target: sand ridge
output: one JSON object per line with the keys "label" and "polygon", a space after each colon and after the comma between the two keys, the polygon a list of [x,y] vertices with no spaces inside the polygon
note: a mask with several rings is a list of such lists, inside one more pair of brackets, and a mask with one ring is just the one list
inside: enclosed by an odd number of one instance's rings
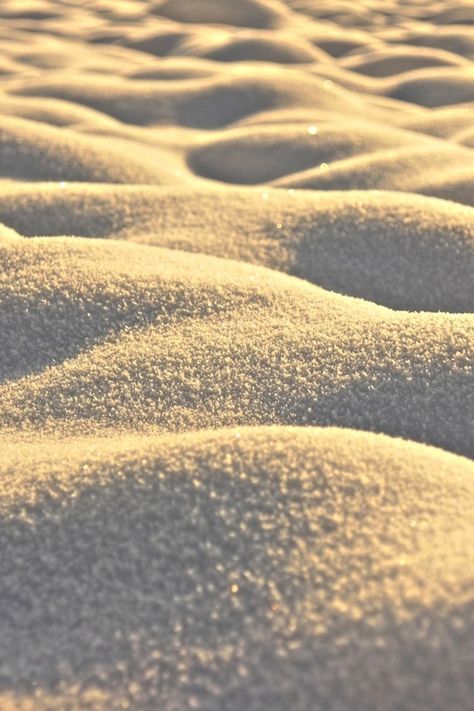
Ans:
{"label": "sand ridge", "polygon": [[5,0],[0,5],[0,587],[0,708],[4,711],[182,711],[290,711],[440,711],[472,711],[474,614],[472,546],[474,493],[474,17],[471,1],[218,0]]}

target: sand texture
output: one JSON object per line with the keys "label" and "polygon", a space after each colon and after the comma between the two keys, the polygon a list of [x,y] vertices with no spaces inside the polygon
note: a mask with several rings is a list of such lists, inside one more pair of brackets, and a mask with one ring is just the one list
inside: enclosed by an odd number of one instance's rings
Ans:
{"label": "sand texture", "polygon": [[474,683],[474,4],[467,0],[2,0],[0,10],[0,707],[4,711],[473,711]]}

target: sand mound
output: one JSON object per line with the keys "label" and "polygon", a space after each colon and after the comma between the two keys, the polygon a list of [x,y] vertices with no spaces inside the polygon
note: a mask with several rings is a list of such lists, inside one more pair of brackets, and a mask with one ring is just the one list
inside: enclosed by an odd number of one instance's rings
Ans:
{"label": "sand mound", "polygon": [[217,61],[225,62],[246,61],[254,61],[275,62],[285,64],[312,63],[318,61],[329,61],[328,55],[323,51],[312,46],[310,42],[301,41],[296,47],[291,36],[272,34],[269,36],[262,36],[262,32],[256,33],[245,32],[231,38],[227,38],[216,44],[214,37],[209,49],[205,44],[197,50],[195,44],[183,45],[179,51],[190,51],[195,56],[201,56]]}
{"label": "sand mound", "polygon": [[401,46],[375,51],[370,53],[364,52],[360,55],[350,56],[339,64],[341,66],[352,71],[356,71],[372,77],[385,77],[422,68],[442,66],[466,66],[470,64],[457,55],[446,51],[406,47]]}
{"label": "sand mound", "polygon": [[452,106],[431,111],[426,115],[418,117],[402,118],[400,124],[405,128],[414,131],[419,131],[426,134],[441,138],[448,138],[458,142],[457,134],[468,128],[474,127],[474,103],[458,106]]}
{"label": "sand mound", "polygon": [[199,174],[211,179],[234,183],[263,183],[293,173],[332,162],[384,149],[419,144],[420,138],[401,131],[379,131],[373,125],[353,122],[350,131],[343,121],[301,125],[280,125],[276,127],[242,128],[231,130],[195,149],[190,155],[190,165]]}
{"label": "sand mound", "polygon": [[474,59],[474,37],[472,31],[461,26],[453,28],[449,27],[437,26],[435,30],[433,26],[428,25],[420,31],[412,30],[407,30],[402,39],[403,43],[419,46],[432,47],[441,49]]}
{"label": "sand mound", "polygon": [[[199,318],[239,307],[239,302],[258,300],[250,284],[249,294],[239,293],[238,282],[234,285],[232,278],[238,278],[239,268],[248,281],[249,266],[224,263],[215,283],[210,283],[192,266],[198,257],[189,260],[180,252],[154,250],[123,244],[54,239],[8,242],[1,251],[2,270],[6,277],[1,299],[5,337],[2,352],[0,378],[16,377],[24,372],[40,369],[92,345],[111,334],[150,324],[168,325],[192,317]],[[19,318],[19,328],[26,339],[19,343],[14,332],[14,321]]]}
{"label": "sand mound", "polygon": [[156,32],[148,33],[144,36],[139,37],[128,41],[127,46],[158,57],[167,55],[180,45],[182,41],[187,39],[188,33],[184,31],[177,30],[173,31],[169,30],[165,31],[162,29]]}
{"label": "sand mound", "polygon": [[334,24],[326,23],[323,25],[317,25],[309,24],[306,36],[315,46],[323,50],[332,56],[337,58],[362,48],[366,48],[374,40],[369,34],[361,30],[352,28],[341,28]]}
{"label": "sand mound", "polygon": [[280,3],[269,0],[239,0],[238,4],[230,0],[220,0],[218,4],[210,0],[164,0],[157,4],[156,10],[158,14],[182,22],[220,24],[262,28],[270,28],[275,26],[284,18],[284,13]]}
{"label": "sand mound", "polygon": [[394,98],[412,102],[428,107],[437,107],[474,101],[474,70],[471,66],[465,69],[457,68],[446,68],[438,69],[435,76],[425,70],[419,70],[413,73],[409,77],[397,79],[389,94]]}
{"label": "sand mound", "polygon": [[331,290],[359,297],[396,309],[459,312],[473,311],[473,293],[465,287],[474,268],[474,213],[472,209],[436,199],[391,193],[349,191],[320,193],[230,189],[225,191],[142,187],[69,185],[65,187],[41,184],[36,190],[29,186],[4,188],[0,201],[0,218],[21,234],[51,236],[68,232],[77,236],[118,239],[230,258],[262,265],[298,276]]}
{"label": "sand mound", "polygon": [[471,2],[460,2],[455,4],[451,3],[453,7],[449,7],[440,12],[435,14],[432,18],[432,21],[444,25],[451,25],[449,24],[460,25],[465,24],[470,25],[474,25],[474,9]]}
{"label": "sand mound", "polygon": [[128,77],[132,79],[157,80],[166,80],[170,81],[203,78],[214,76],[217,72],[214,63],[203,59],[181,57],[175,57],[171,56],[157,60],[156,62],[148,62],[146,68],[134,69],[128,73]]}
{"label": "sand mound", "polygon": [[334,0],[321,2],[313,0],[290,0],[290,5],[295,9],[315,19],[328,21],[336,24],[341,27],[350,26],[359,26],[370,25],[373,14],[371,6],[365,7],[361,4],[354,6],[354,3],[343,0]]}
{"label": "sand mound", "polygon": [[[4,95],[0,112],[2,116],[13,116],[58,127],[68,126],[72,128],[77,128],[84,124],[90,124],[96,129],[102,126],[112,131],[114,127],[114,120],[100,112],[84,106],[56,99],[32,97],[16,97]],[[57,143],[51,136],[48,143]],[[101,155],[96,161],[103,160]],[[64,134],[60,133],[59,138]]]}
{"label": "sand mound", "polygon": [[470,538],[473,531],[474,471],[472,462],[429,448],[373,435],[341,430],[266,428],[223,431],[161,439],[102,440],[4,444],[1,483],[2,556],[0,661],[5,680],[2,686],[2,707],[42,709],[157,708],[253,709],[364,708],[416,708],[425,709],[468,708],[473,634]]}
{"label": "sand mound", "polygon": [[447,142],[420,147],[379,151],[328,164],[322,164],[315,168],[275,180],[272,184],[279,187],[323,190],[372,189],[395,190],[415,192],[453,200],[469,205],[474,205],[474,173],[473,159],[470,153],[453,144]]}
{"label": "sand mound", "polygon": [[241,424],[337,424],[403,436],[473,455],[471,404],[464,391],[472,376],[474,322],[471,315],[397,313],[365,302],[339,296],[285,275],[233,261],[125,244],[49,238],[17,241],[1,246],[7,282],[2,300],[4,331],[0,361],[7,367],[0,391],[1,424],[8,427],[29,425],[68,432],[94,431],[98,426],[176,431]]}
{"label": "sand mound", "polygon": [[20,19],[37,20],[41,21],[55,18],[58,16],[53,7],[52,3],[42,2],[33,2],[30,0],[25,3],[7,1],[0,14],[4,17],[11,20]]}
{"label": "sand mound", "polygon": [[[119,78],[89,77],[85,80],[80,78],[72,85],[64,76],[36,82],[30,80],[29,85],[11,89],[16,93],[27,96],[52,97],[77,102],[104,112],[124,122],[142,125],[165,123],[175,123],[186,126],[209,129],[225,126],[251,114],[266,110],[299,106],[309,106],[330,111],[354,110],[361,115],[364,106],[357,97],[341,89],[327,86],[324,81],[289,69],[277,71],[266,67],[249,67],[246,71],[228,74],[224,71],[215,77],[196,80],[170,86],[169,82],[144,82],[136,83]],[[108,88],[104,94],[104,84]]]}
{"label": "sand mound", "polygon": [[143,157],[141,161],[127,151],[121,151],[106,144],[99,139],[85,138],[73,132],[68,133],[64,128],[60,130],[37,122],[3,116],[0,120],[0,176],[17,179],[64,181],[106,182],[119,183],[160,183],[160,171],[154,168],[145,151],[141,151]]}

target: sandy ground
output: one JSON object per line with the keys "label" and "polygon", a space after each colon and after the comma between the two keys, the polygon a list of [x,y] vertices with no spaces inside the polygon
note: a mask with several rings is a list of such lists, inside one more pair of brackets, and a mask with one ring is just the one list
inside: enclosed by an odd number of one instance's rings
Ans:
{"label": "sandy ground", "polygon": [[474,694],[474,73],[474,3],[469,0],[1,0],[0,13],[0,710],[18,711],[472,711]]}

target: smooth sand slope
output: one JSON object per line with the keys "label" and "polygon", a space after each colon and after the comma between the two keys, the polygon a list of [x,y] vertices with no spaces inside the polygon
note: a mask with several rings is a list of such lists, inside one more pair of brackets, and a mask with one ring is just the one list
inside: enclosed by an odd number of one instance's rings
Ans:
{"label": "smooth sand slope", "polygon": [[347,0],[3,0],[0,5],[0,701],[1,711],[269,711],[471,711],[474,694],[474,560],[474,16],[471,2]]}

